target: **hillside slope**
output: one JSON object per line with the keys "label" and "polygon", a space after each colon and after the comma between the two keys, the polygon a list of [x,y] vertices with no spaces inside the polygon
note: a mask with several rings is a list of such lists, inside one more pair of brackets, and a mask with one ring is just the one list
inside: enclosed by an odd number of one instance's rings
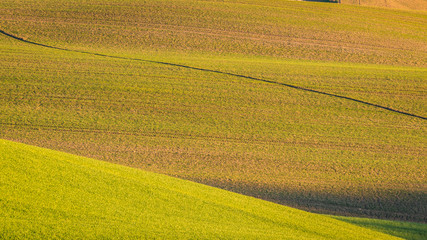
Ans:
{"label": "hillside slope", "polygon": [[[278,1],[81,1],[8,1],[0,1],[0,20],[3,31],[28,40],[24,41],[0,33],[0,137],[196,181],[283,204],[319,212],[408,220],[427,221],[426,138],[426,58],[425,14],[383,9],[360,8],[355,6]],[[28,42],[38,43],[67,50],[49,48]]]}
{"label": "hillside slope", "polygon": [[173,0],[132,1],[110,0],[68,1],[62,0],[60,5],[56,0],[35,1],[5,0],[0,3],[0,22],[3,30],[44,43],[83,49],[112,50],[122,52],[158,51],[163,50],[185,52],[208,52],[218,54],[236,54],[254,56],[271,56],[285,58],[366,63],[381,63],[397,65],[427,66],[425,61],[427,50],[426,44],[427,38],[423,32],[427,23],[427,16],[422,13],[360,7],[351,5],[270,0],[217,1]]}
{"label": "hillside slope", "polygon": [[6,141],[0,140],[0,200],[0,212],[1,218],[0,239],[43,239],[62,238],[73,239],[79,238],[90,239],[100,238],[119,239],[129,238],[198,239],[226,238],[232,239],[395,239],[391,236],[379,233],[326,217],[305,212],[190,182],[152,173],[54,151]]}

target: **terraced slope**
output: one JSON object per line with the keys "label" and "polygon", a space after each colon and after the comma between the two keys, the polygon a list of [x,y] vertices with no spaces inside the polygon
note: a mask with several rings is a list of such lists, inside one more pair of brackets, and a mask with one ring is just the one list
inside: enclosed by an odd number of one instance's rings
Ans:
{"label": "terraced slope", "polygon": [[199,239],[225,238],[230,239],[387,239],[398,239],[391,236],[345,223],[331,218],[302,211],[186,181],[130,168],[31,146],[0,140],[0,191],[0,212],[1,218],[0,239],[34,239],[59,238],[74,239],[78,238],[91,239],[107,238],[111,239],[126,238]]}
{"label": "terraced slope", "polygon": [[[48,48],[0,35],[0,105],[1,137],[192,180],[280,203],[320,212],[426,221],[426,130],[425,119],[427,115],[426,100],[425,36],[421,34],[426,18],[424,14],[399,11],[382,10],[340,5],[274,1],[219,2],[211,1],[177,1],[81,2],[68,1],[59,7],[48,1],[21,4],[17,1],[1,1],[0,20],[4,31],[31,41],[62,48],[104,54],[104,56]],[[332,15],[331,11],[354,12],[358,14]],[[338,23],[333,27],[322,28],[321,19],[329,24]],[[299,35],[313,36],[305,41],[296,41]],[[264,41],[272,38],[275,31],[280,41]],[[188,30],[197,26],[201,27],[198,34]],[[233,29],[230,36],[224,35],[223,29]],[[316,92],[293,88],[289,85],[315,90]],[[266,10],[274,17],[264,19]],[[252,33],[259,38],[244,38]],[[361,41],[355,42],[348,36],[354,36]],[[268,47],[265,42],[277,44]],[[354,100],[334,96],[347,96]],[[227,75],[216,71],[234,73]],[[175,64],[196,67],[187,68]]]}

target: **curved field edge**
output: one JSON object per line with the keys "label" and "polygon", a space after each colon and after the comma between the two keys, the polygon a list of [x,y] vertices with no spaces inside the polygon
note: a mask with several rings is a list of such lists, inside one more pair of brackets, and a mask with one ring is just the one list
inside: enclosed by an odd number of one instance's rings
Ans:
{"label": "curved field edge", "polygon": [[[195,71],[130,61],[110,59],[76,53],[65,53],[21,43],[1,36],[3,66],[0,99],[1,137],[9,139],[113,162],[188,179],[276,202],[315,211],[362,216],[424,220],[425,207],[422,200],[425,195],[425,179],[422,175],[425,169],[425,122],[403,116],[324,96],[319,97],[299,91],[231,77],[220,78],[214,73],[199,74]],[[403,108],[416,109],[425,115],[422,93],[425,88],[425,69],[420,68],[295,61],[261,58],[214,57],[203,55],[162,54],[128,56],[175,62],[200,67],[277,79],[304,86],[354,96],[387,105],[406,102]],[[381,94],[357,94],[368,84]],[[395,94],[401,96],[392,102],[388,97]]]}
{"label": "curved field edge", "polygon": [[394,239],[391,236],[362,228],[323,216],[317,215],[191,182],[170,177],[64,153],[8,141],[0,140],[0,174],[1,186],[0,207],[2,222],[0,232],[2,239],[27,238],[88,238],[159,237],[163,239],[215,238],[266,239],[278,238],[297,239]]}
{"label": "curved field edge", "polygon": [[[5,46],[0,48],[2,69],[0,99],[2,127],[0,137],[20,141],[197,181],[277,202],[312,210],[381,217],[426,221],[425,190],[425,122],[323,96],[317,96],[239,79],[146,64],[107,60],[73,54],[62,54],[49,50],[32,48],[0,37]],[[411,61],[425,57],[425,36],[419,33],[425,26],[425,14],[342,6],[275,1],[242,1],[238,3],[207,1],[145,1],[146,5],[139,1],[80,1],[31,1],[1,1],[1,25],[28,39],[53,45],[123,55],[150,55],[149,51],[166,53],[159,60],[169,60],[171,51],[175,51],[177,62],[277,80],[363,99],[424,116],[427,111],[425,104],[425,68],[414,71],[393,66],[367,68],[352,65],[351,61],[425,66],[425,61]],[[316,66],[300,62],[293,65],[286,61],[274,65],[263,60],[272,56],[278,59],[289,58],[335,61],[347,61],[348,68],[321,63]],[[205,53],[234,56],[233,61],[223,60],[214,61]],[[183,53],[200,54],[191,61],[179,57]],[[232,34],[225,32],[224,26],[232,26]],[[266,10],[275,16],[265,19]],[[291,44],[281,49],[278,42]],[[256,57],[261,53],[265,53],[264,59]],[[257,36],[267,31],[269,36]],[[248,59],[240,62],[242,55]],[[303,38],[315,35],[315,39]],[[150,22],[141,24],[145,18]]]}

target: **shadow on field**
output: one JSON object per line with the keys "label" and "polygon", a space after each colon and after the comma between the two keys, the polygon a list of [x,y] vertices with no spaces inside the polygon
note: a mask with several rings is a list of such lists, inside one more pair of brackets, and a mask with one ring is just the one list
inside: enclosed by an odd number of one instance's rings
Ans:
{"label": "shadow on field", "polygon": [[[362,217],[406,221],[411,221],[425,223],[427,222],[427,206],[424,204],[427,199],[427,194],[422,192],[399,190],[366,189],[365,194],[353,194],[333,193],[321,190],[315,191],[293,190],[280,187],[264,186],[248,183],[206,180],[189,178],[191,180],[241,194],[258,198],[283,205],[321,214],[327,214],[356,217]],[[373,195],[370,193],[377,193]]]}
{"label": "shadow on field", "polygon": [[413,117],[421,119],[426,120],[427,118],[422,116],[394,109],[376,104],[353,98],[335,94],[329,93],[307,88],[289,84],[278,82],[271,80],[264,79],[232,73],[215,70],[201,68],[178,64],[166,62],[157,61],[135,58],[117,56],[85,51],[68,49],[64,48],[47,45],[27,40],[16,36],[6,32],[0,29],[0,33],[6,36],[17,40],[23,42],[35,45],[58,50],[87,54],[91,55],[111,58],[145,62],[148,63],[153,63],[184,68],[200,71],[215,73],[231,76],[243,78],[251,80],[273,84],[287,87],[308,92],[319,94],[351,101],[370,106],[382,109],[388,111]]}

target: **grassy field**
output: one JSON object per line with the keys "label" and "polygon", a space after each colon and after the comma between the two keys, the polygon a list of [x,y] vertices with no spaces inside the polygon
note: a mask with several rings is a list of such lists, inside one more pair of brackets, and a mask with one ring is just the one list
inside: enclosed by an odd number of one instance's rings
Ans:
{"label": "grassy field", "polygon": [[[353,101],[246,78],[137,60],[112,58],[45,48],[22,42],[0,34],[0,137],[200,182],[275,202],[318,212],[408,220],[426,221],[426,125],[424,120]],[[252,1],[228,2],[206,1],[112,1],[108,3],[92,0],[87,2],[67,1],[57,7],[53,1],[1,1],[0,6],[0,22],[3,30],[32,41],[66,48],[138,59],[167,62],[245,75],[353,98],[421,116],[426,117],[426,36],[421,34],[427,22],[426,14],[393,10],[364,8],[334,4],[320,4],[280,1]]]}
{"label": "grassy field", "polygon": [[320,215],[310,213],[179,179],[64,153],[6,141],[0,139],[0,178],[1,182],[0,211],[1,216],[0,239],[118,239],[131,238],[192,239],[361,239],[399,239],[388,235],[370,230]]}

